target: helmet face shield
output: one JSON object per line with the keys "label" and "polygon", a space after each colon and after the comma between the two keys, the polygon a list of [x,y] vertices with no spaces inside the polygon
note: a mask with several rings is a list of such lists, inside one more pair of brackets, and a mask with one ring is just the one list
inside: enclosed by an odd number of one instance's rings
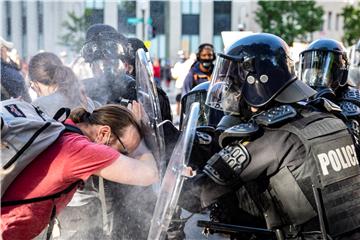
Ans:
{"label": "helmet face shield", "polygon": [[321,88],[325,87],[330,88],[334,90],[340,86],[343,86],[346,82],[347,77],[348,65],[346,58],[341,54],[329,51],[309,51],[301,54],[300,59],[299,72],[300,78],[303,82],[312,87],[317,88]]}
{"label": "helmet face shield", "polygon": [[83,58],[84,58],[86,62],[92,62],[101,59],[116,59],[123,58],[124,54],[124,50],[123,46],[119,42],[112,40],[102,40],[100,41],[92,41],[86,42],[81,51],[81,54]]}
{"label": "helmet face shield", "polygon": [[240,62],[233,60],[228,59],[224,56],[219,56],[215,65],[210,86],[208,92],[206,100],[206,104],[210,107],[215,109],[229,113],[236,114],[240,114],[239,107],[239,103],[244,83],[243,80],[244,79]]}
{"label": "helmet face shield", "polygon": [[119,59],[100,59],[94,61],[90,63],[91,68],[94,76],[101,79],[104,78],[112,78],[120,75],[121,74],[125,73],[125,68],[123,62]]}

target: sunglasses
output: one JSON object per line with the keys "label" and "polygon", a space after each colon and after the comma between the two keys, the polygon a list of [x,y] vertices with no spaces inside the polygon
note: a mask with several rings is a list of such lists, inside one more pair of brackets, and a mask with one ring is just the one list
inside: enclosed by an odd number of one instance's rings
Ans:
{"label": "sunglasses", "polygon": [[117,134],[113,133],[115,137],[116,137],[123,149],[124,150],[120,150],[121,153],[125,155],[128,155],[129,153],[128,149],[126,148],[124,144],[118,136]]}

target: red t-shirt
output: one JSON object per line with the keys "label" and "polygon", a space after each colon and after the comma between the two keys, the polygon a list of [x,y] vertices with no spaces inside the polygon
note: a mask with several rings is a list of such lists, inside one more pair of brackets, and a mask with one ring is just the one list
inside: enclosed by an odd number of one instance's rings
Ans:
{"label": "red t-shirt", "polygon": [[[59,139],[36,158],[16,179],[9,187],[3,196],[2,201],[20,200],[50,195],[62,191],[78,180],[86,180],[97,171],[110,165],[119,157],[119,153],[115,150],[107,146],[91,142],[87,137],[76,133],[64,133]],[[46,227],[49,222],[53,205],[53,200],[47,200],[45,201],[1,208],[1,224],[2,236],[4,240],[13,239],[31,239],[37,236]],[[58,213],[66,206],[71,199],[76,189],[69,193],[55,200],[56,208]],[[66,123],[72,123],[70,120]]]}

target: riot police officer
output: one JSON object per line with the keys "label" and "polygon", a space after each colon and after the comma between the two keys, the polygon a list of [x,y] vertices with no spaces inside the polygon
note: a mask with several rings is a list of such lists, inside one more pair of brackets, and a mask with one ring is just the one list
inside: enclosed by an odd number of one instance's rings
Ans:
{"label": "riot police officer", "polygon": [[86,79],[83,81],[87,95],[91,98],[103,104],[108,103],[120,103],[122,99],[136,100],[136,95],[135,80],[130,76],[125,74],[125,68],[123,60],[126,52],[126,37],[119,33],[111,26],[104,24],[94,24],[87,29],[86,36],[86,41],[82,47],[81,54],[87,63],[89,63],[93,72],[94,78]]}
{"label": "riot police officer", "polygon": [[[242,99],[249,107],[248,121],[226,129],[219,137],[219,145],[223,148],[208,160],[201,174],[187,182],[191,193],[201,200],[201,206],[206,207],[216,202],[219,198],[244,187],[255,204],[262,213],[268,228],[276,231],[278,239],[312,239],[316,237],[343,236],[358,229],[360,216],[356,208],[360,206],[360,200],[354,196],[360,193],[360,188],[354,183],[360,180],[360,172],[352,138],[343,122],[331,114],[313,111],[296,103],[313,96],[316,92],[296,78],[294,64],[290,58],[288,45],[280,38],[272,34],[260,33],[242,38],[229,47],[224,54],[219,54],[219,59],[215,67],[211,85],[207,99],[209,106],[234,114],[239,114]],[[241,192],[238,192],[239,201],[242,201]]]}
{"label": "riot police officer", "polygon": [[357,89],[349,85],[348,78],[349,63],[344,46],[339,42],[332,39],[320,39],[311,43],[304,51],[300,53],[300,61],[299,70],[300,78],[302,81],[318,91],[318,92],[310,104],[314,104],[318,105],[318,102],[323,102],[324,98],[330,100],[340,106],[342,117],[351,130],[357,146],[359,147],[360,142],[360,91]]}

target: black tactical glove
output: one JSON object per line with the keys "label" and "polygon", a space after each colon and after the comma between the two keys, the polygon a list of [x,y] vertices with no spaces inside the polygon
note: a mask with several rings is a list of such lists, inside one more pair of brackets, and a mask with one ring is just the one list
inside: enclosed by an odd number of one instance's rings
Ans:
{"label": "black tactical glove", "polygon": [[192,150],[190,157],[189,164],[194,170],[198,170],[198,169],[202,170],[206,163],[216,152],[220,151],[220,147],[215,136],[215,129],[212,127],[198,127],[197,130]]}

